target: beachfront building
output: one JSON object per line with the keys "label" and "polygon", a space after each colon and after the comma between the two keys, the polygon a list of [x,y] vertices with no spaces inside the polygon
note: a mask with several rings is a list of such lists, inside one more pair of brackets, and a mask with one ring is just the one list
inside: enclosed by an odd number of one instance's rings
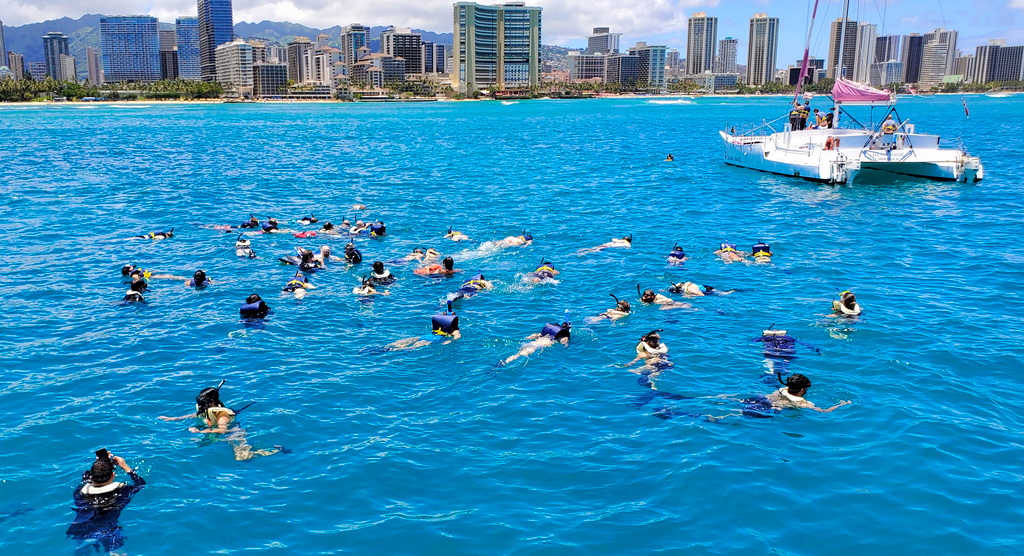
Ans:
{"label": "beachfront building", "polygon": [[993,74],[993,81],[1005,82],[1006,81],[1024,81],[1024,46],[1015,46],[1005,47],[999,49],[995,70]]}
{"label": "beachfront building", "polygon": [[1007,47],[1005,39],[992,39],[987,45],[977,46],[971,69],[967,76],[966,81],[981,84],[993,82],[1018,81],[1024,81],[1024,46],[1013,46]]}
{"label": "beachfront building", "polygon": [[353,67],[350,82],[354,84],[377,89],[383,88],[387,83],[405,81],[405,60],[383,53],[368,54],[361,52],[356,54],[361,58]]}
{"label": "beachfront building", "polygon": [[215,71],[219,82],[224,85],[226,91],[233,92],[240,96],[252,96],[254,87],[253,72],[252,46],[245,41],[240,39],[218,46],[215,51],[216,59]]}
{"label": "beachfront building", "polygon": [[351,76],[353,67],[360,59],[359,53],[361,48],[368,47],[370,28],[359,23],[354,23],[346,26],[342,29],[341,40],[341,47],[344,64],[345,63],[347,75]]}
{"label": "beachfront building", "polygon": [[322,85],[334,88],[339,78],[346,74],[346,67],[342,60],[342,50],[328,46],[324,46],[315,50],[306,52],[304,62],[306,79],[301,83],[307,85]]}
{"label": "beachfront building", "polygon": [[113,16],[100,18],[101,52],[104,82],[109,83],[132,82],[153,82],[161,79],[160,50],[160,43],[157,18],[150,16]]}
{"label": "beachfront building", "polygon": [[202,81],[219,81],[216,72],[216,50],[217,46],[234,41],[232,0],[197,0],[199,43],[200,72]]}
{"label": "beachfront building", "polygon": [[749,30],[746,85],[755,86],[770,82],[774,79],[776,71],[778,40],[779,19],[775,17],[769,17],[767,13],[757,13],[750,19]]}
{"label": "beachfront building", "polygon": [[36,81],[42,81],[46,79],[47,75],[47,66],[45,62],[29,62],[27,65],[27,73]]}
{"label": "beachfront building", "polygon": [[51,32],[43,36],[45,75],[61,81],[63,77],[61,72],[60,55],[70,55],[69,44],[69,37],[60,32]]}
{"label": "beachfront building", "polygon": [[922,53],[921,74],[918,83],[921,87],[926,89],[940,85],[946,75],[952,74],[954,61],[957,56],[957,31],[939,28],[923,36],[924,44]]}
{"label": "beachfront building", "polygon": [[397,28],[391,26],[381,33],[380,38],[381,51],[390,56],[405,59],[405,75],[416,75],[424,73],[422,38],[421,34],[412,32],[409,28]]}
{"label": "beachfront building", "polygon": [[901,82],[907,84],[914,84],[918,82],[920,78],[921,61],[923,53],[923,37],[917,33],[913,33],[903,37],[901,52],[901,61],[903,65],[903,74]]}
{"label": "beachfront building", "polygon": [[586,53],[578,51],[570,51],[566,59],[568,64],[569,81],[573,82],[594,81],[603,81],[605,76],[605,66],[607,56],[603,53]]}
{"label": "beachfront building", "polygon": [[524,2],[510,2],[494,5],[483,5],[471,2],[455,2],[454,7],[453,86],[459,94],[469,94],[482,89],[496,90],[511,89],[522,89],[540,86],[541,7],[527,7]]}
{"label": "beachfront building", "polygon": [[199,34],[199,22],[197,17],[178,17],[175,24],[177,59],[177,68],[178,78],[183,80],[198,81],[202,79],[201,68]]}
{"label": "beachfront building", "polygon": [[99,49],[92,47],[87,47],[86,51],[87,53],[87,62],[88,82],[92,85],[98,86],[104,83],[100,53]]}
{"label": "beachfront building", "polygon": [[445,44],[428,42],[422,42],[422,54],[423,68],[422,73],[440,75],[448,73],[446,65],[447,63],[447,54]]}
{"label": "beachfront building", "polygon": [[638,60],[638,83],[646,85],[647,92],[656,93],[667,92],[667,86],[665,72],[668,46],[650,46],[643,42],[637,42],[635,46],[628,50],[629,54],[637,56]]}
{"label": "beachfront building", "polygon": [[587,36],[588,46],[585,54],[610,54],[619,52],[619,44],[621,33],[611,33],[609,27],[595,27],[592,34]]}
{"label": "beachfront building", "polygon": [[638,56],[634,54],[612,54],[605,57],[605,69],[604,82],[610,84],[617,84],[621,85],[623,90],[631,90],[635,89],[640,80],[640,61]]}
{"label": "beachfront building", "polygon": [[[852,78],[854,63],[856,56],[856,50],[858,21],[847,20],[844,31],[843,18],[838,18],[831,23],[828,56],[828,77],[835,79],[837,75]],[[839,51],[842,42],[843,52],[841,58]]]}
{"label": "beachfront building", "polygon": [[178,78],[177,61],[176,30],[164,30],[159,30],[161,74],[161,79],[166,80],[174,80]]}
{"label": "beachfront building", "polygon": [[7,54],[9,68],[14,79],[19,80],[25,78],[26,72],[24,56],[16,53],[12,51],[8,51]]}
{"label": "beachfront building", "polygon": [[288,85],[288,67],[286,63],[259,61],[254,63],[252,67],[253,79],[253,96],[259,98],[274,97],[278,97],[286,94]]}
{"label": "beachfront building", "polygon": [[731,37],[727,37],[719,41],[718,46],[718,54],[716,62],[715,71],[717,73],[734,74],[738,73],[737,61],[738,39]]}
{"label": "beachfront building", "polygon": [[707,16],[706,12],[694,12],[688,20],[688,26],[685,74],[694,75],[709,71],[715,71],[715,51],[717,40],[717,33],[718,21],[717,17]]}
{"label": "beachfront building", "polygon": [[860,22],[856,28],[856,35],[854,53],[854,63],[852,67],[851,80],[861,83],[868,83],[871,78],[871,68],[875,61],[875,52],[877,37],[876,25],[864,22]]}
{"label": "beachfront building", "polygon": [[60,80],[78,82],[77,71],[77,61],[74,56],[66,55],[61,55],[59,59],[59,72],[61,76]]}
{"label": "beachfront building", "polygon": [[297,84],[305,82],[308,76],[305,62],[307,53],[313,51],[313,45],[309,37],[299,36],[287,44],[287,52],[288,79]]}

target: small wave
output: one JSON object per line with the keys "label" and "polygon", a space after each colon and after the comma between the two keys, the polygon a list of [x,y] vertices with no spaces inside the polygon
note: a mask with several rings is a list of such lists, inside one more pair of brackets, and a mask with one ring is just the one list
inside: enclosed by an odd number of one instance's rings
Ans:
{"label": "small wave", "polygon": [[668,105],[679,105],[694,104],[693,99],[675,99],[673,100],[649,100],[647,104]]}

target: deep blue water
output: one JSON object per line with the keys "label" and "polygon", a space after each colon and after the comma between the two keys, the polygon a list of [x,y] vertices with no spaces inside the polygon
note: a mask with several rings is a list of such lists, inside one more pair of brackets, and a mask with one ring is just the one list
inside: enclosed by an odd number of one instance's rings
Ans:
{"label": "deep blue water", "polygon": [[[959,96],[901,101],[901,113],[923,130],[963,140],[984,162],[988,179],[977,185],[906,180],[832,187],[723,166],[716,129],[782,115],[786,99],[701,99],[688,103],[613,100],[395,105],[128,105],[0,106],[0,278],[0,341],[5,371],[0,381],[0,530],[3,554],[66,554],[75,544],[64,537],[79,476],[100,446],[126,457],[150,483],[121,516],[129,554],[574,554],[765,554],[1016,554],[1024,537],[1021,403],[1024,324],[1021,295],[1022,100],[970,97],[971,118],[965,120]],[[299,245],[343,247],[345,238],[297,239],[288,234],[254,237],[257,261],[234,257],[233,236],[203,226],[241,223],[249,214],[293,220],[311,211],[322,219],[380,218],[389,225],[387,238],[356,240],[367,260],[357,270],[338,265],[311,278],[318,288],[302,301],[278,293],[295,269],[275,262]],[[830,414],[791,409],[771,419],[654,416],[658,411],[712,415],[735,413],[742,398],[771,392],[756,336],[772,322],[823,351],[806,351],[789,366],[814,381],[807,398],[821,406],[854,401]],[[162,422],[156,416],[188,414],[198,391],[223,379],[228,406],[257,402],[238,419],[256,449],[284,445],[293,452],[236,463],[226,442],[186,432],[191,422]],[[453,280],[426,280],[399,266],[392,295],[365,302],[349,293],[374,259],[396,259],[418,246],[439,248],[466,271]],[[426,332],[440,299],[476,270],[496,282],[495,290],[457,303],[464,338],[450,345],[379,354],[365,349]],[[660,327],[675,366],[657,379],[658,388],[694,399],[655,399],[638,410],[633,402],[648,392],[626,368],[639,335]],[[125,289],[119,270],[127,262],[183,277],[202,267],[217,284],[199,293],[171,280],[153,280],[146,306],[118,305]],[[741,291],[692,301],[691,311],[637,307],[635,285],[661,290],[683,279]],[[568,309],[575,325],[572,341],[497,370],[494,364]],[[712,253],[726,239],[747,247],[761,239],[776,253],[773,265],[722,264]],[[532,231],[534,245],[491,252],[441,238],[450,225],[481,242]],[[240,324],[237,307],[255,290],[275,309],[263,328]],[[826,315],[838,288],[855,290],[866,314],[843,323]],[[634,314],[613,324],[584,324],[584,318],[613,306],[608,292],[634,301]],[[519,279],[546,256],[562,270],[557,284],[527,285]],[[574,251],[633,233],[635,247],[576,257]],[[667,268],[664,256],[678,242],[693,258],[682,268]],[[174,226],[175,238],[157,242],[124,238]]]}

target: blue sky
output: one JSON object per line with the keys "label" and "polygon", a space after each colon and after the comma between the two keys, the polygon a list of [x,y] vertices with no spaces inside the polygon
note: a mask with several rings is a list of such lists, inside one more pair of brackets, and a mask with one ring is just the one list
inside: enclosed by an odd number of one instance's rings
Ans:
{"label": "blue sky", "polygon": [[[784,67],[801,57],[811,2],[798,0],[536,0],[527,3],[543,7],[543,43],[582,47],[592,27],[606,26],[623,33],[622,46],[631,46],[637,41],[667,45],[685,51],[686,17],[698,10],[719,17],[719,39],[730,35],[740,40],[739,59],[745,61],[749,16],[760,11],[780,18],[779,67]],[[958,46],[967,53],[992,38],[1006,38],[1009,44],[1024,44],[1024,0],[851,0],[851,18],[878,24],[879,34],[923,33],[940,26],[960,31]],[[451,0],[234,0],[235,21],[289,21],[322,28],[356,22],[372,25],[393,25],[442,32],[451,32],[452,8]],[[196,14],[196,0],[0,0],[0,16],[6,25],[19,25],[67,16],[75,18],[87,13],[154,15],[169,23],[178,15]],[[826,56],[828,22],[841,15],[841,0],[820,0],[818,23],[812,41],[812,55]]]}

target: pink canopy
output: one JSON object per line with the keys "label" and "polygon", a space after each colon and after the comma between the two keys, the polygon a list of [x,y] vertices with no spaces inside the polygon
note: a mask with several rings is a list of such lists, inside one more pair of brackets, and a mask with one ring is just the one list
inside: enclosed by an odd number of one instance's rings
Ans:
{"label": "pink canopy", "polygon": [[881,90],[862,84],[840,78],[836,81],[832,90],[832,97],[836,103],[865,103],[883,102],[887,103],[892,101],[892,93],[887,89]]}

